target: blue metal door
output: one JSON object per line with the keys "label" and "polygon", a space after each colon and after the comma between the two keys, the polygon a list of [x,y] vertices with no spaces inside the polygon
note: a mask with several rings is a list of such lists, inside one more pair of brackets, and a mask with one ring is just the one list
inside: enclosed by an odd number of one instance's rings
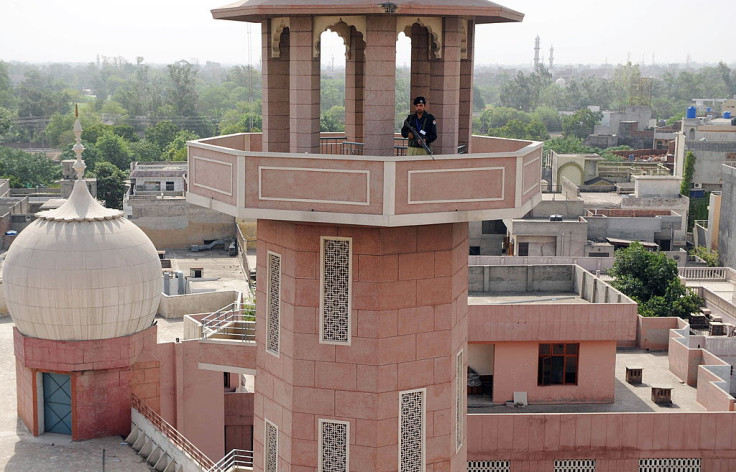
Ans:
{"label": "blue metal door", "polygon": [[71,397],[71,379],[69,375],[50,373],[43,373],[44,420],[44,428],[45,432],[68,434],[72,434]]}

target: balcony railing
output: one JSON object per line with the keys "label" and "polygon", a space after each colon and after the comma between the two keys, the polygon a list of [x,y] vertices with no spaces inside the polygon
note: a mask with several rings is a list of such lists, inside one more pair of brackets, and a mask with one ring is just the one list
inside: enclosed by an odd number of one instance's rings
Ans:
{"label": "balcony railing", "polygon": [[217,338],[222,339],[234,339],[244,341],[255,341],[255,305],[236,301],[201,319],[202,329],[202,338],[205,339]]}
{"label": "balcony railing", "polygon": [[135,395],[131,395],[131,406],[144,416],[159,431],[174,445],[186,454],[204,470],[211,470],[216,464],[195,446],[183,435],[175,428],[162,418],[159,414],[149,407]]}
{"label": "balcony railing", "polygon": [[236,472],[247,469],[251,470],[253,466],[253,452],[245,450],[233,449],[212,467],[208,472]]}
{"label": "balcony railing", "polygon": [[720,280],[725,281],[727,277],[727,268],[721,267],[681,267],[677,269],[680,277],[691,280]]}

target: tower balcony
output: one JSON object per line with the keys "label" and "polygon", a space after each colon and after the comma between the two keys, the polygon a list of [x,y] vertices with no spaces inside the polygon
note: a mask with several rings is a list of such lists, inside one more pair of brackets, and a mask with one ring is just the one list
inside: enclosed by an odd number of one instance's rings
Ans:
{"label": "tower balcony", "polygon": [[[335,146],[335,136],[324,134],[321,149],[331,154],[263,152],[261,133],[243,133],[202,139],[188,142],[189,171],[187,200],[191,203],[216,210],[240,218],[264,219],[390,227],[474,221],[522,217],[541,200],[541,167],[542,143],[472,135],[468,148],[470,153],[427,156],[374,156],[361,154],[360,143],[350,143],[346,146]],[[335,149],[344,149],[347,154],[334,154]],[[397,146],[397,154],[401,154],[401,146]]]}

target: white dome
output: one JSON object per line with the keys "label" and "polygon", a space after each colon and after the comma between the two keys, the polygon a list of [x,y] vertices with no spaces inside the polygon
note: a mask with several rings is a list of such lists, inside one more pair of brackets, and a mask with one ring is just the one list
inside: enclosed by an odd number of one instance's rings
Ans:
{"label": "white dome", "polygon": [[150,326],[157,310],[161,291],[161,266],[155,247],[147,236],[134,224],[123,217],[122,212],[102,207],[89,193],[83,180],[78,180],[70,197],[60,208],[36,214],[37,219],[17,236],[7,253],[3,269],[3,285],[10,314],[20,332],[26,336],[55,340],[90,340],[111,338],[133,334]]}

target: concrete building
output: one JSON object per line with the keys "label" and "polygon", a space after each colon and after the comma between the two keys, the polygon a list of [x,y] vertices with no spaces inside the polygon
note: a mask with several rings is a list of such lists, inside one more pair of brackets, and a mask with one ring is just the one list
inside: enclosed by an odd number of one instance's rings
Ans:
{"label": "concrete building", "polygon": [[235,238],[235,222],[233,218],[216,211],[188,203],[185,196],[187,188],[187,162],[182,162],[131,162],[130,184],[123,199],[123,210],[127,218],[135,222],[153,242],[157,248],[184,248],[207,241]]}
{"label": "concrete building", "polygon": [[722,167],[722,177],[723,181],[721,197],[719,225],[717,226],[718,236],[718,243],[719,257],[721,264],[732,268],[736,268],[736,213],[736,172],[736,167],[732,164],[724,164]]}
{"label": "concrete building", "polygon": [[618,111],[604,111],[602,122],[594,127],[594,132],[586,138],[585,145],[594,147],[603,148],[626,145],[634,149],[646,149],[652,146],[654,122],[652,118],[651,106],[629,105]]}
{"label": "concrete building", "polygon": [[683,118],[681,129],[684,139],[677,141],[677,146],[682,149],[678,152],[683,154],[688,151],[692,151],[696,157],[693,184],[696,188],[702,188],[706,190],[720,190],[722,183],[721,165],[725,162],[730,162],[736,160],[736,127],[730,118],[709,118],[700,116],[693,118]]}

